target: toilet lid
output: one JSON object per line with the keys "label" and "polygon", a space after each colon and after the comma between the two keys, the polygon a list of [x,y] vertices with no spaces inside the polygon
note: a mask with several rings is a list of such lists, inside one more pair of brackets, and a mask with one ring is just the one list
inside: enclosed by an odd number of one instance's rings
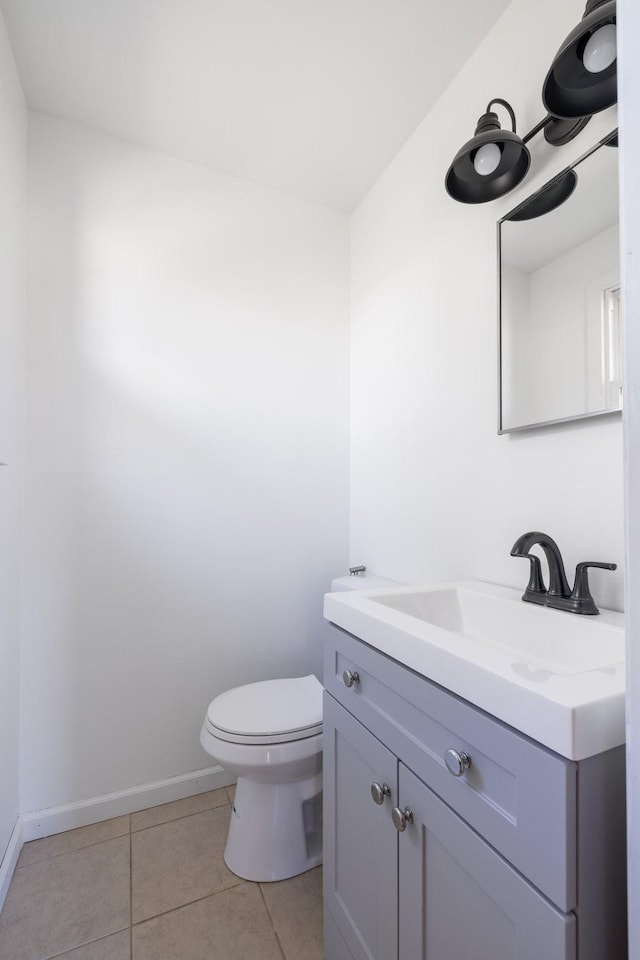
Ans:
{"label": "toilet lid", "polygon": [[314,675],[299,678],[270,680],[246,685],[229,690],[214,699],[209,706],[206,719],[215,736],[233,742],[256,743],[276,743],[305,738],[319,734],[322,730],[322,686]]}

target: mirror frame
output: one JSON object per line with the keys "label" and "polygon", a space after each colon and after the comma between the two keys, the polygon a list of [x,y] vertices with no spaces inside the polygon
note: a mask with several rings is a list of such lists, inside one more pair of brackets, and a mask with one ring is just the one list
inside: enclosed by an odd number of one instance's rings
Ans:
{"label": "mirror frame", "polygon": [[512,427],[503,427],[503,371],[502,362],[503,354],[502,331],[502,279],[501,256],[502,251],[501,228],[504,222],[514,219],[514,215],[543,194],[571,171],[599,149],[618,137],[618,127],[597,142],[586,152],[560,171],[533,193],[528,196],[498,221],[496,228],[497,232],[498,332],[498,435],[518,433],[555,425],[602,417],[620,415],[623,407],[613,407],[560,418]]}

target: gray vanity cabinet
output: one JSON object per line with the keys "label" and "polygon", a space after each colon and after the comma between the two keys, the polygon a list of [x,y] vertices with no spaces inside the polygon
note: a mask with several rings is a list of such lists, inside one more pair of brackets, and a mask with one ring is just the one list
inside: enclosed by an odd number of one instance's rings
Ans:
{"label": "gray vanity cabinet", "polygon": [[325,960],[626,960],[625,902],[624,748],[578,763],[564,759],[336,627],[325,651],[324,770],[324,848]]}
{"label": "gray vanity cabinet", "polygon": [[[325,693],[325,825],[334,824],[325,849],[325,908],[338,929],[330,935],[343,938],[342,953],[325,953],[326,960],[522,960],[575,960],[575,918],[561,914],[513,869],[338,703]],[[390,816],[394,806],[411,811],[412,821],[399,833]],[[389,794],[379,805],[372,799],[371,786],[389,787]]]}

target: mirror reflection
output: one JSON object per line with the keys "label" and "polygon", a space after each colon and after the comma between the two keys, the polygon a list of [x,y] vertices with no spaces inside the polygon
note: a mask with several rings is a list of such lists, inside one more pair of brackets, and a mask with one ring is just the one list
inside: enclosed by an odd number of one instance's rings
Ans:
{"label": "mirror reflection", "polygon": [[612,134],[501,220],[498,231],[500,294],[500,376],[499,433],[503,433],[620,410],[622,403],[620,335],[620,280],[617,134]]}

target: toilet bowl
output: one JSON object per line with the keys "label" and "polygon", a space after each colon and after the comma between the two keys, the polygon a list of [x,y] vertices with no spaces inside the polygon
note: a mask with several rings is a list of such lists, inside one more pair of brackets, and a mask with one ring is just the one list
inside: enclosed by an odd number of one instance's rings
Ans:
{"label": "toilet bowl", "polygon": [[245,879],[255,881],[278,881],[304,872],[322,863],[322,684],[313,675],[300,678],[265,681],[237,687],[218,696],[209,705],[200,736],[201,745],[222,767],[237,777],[236,792],[224,857],[229,870]]}
{"label": "toilet bowl", "polygon": [[[209,706],[201,729],[200,740],[205,751],[238,780],[224,858],[230,870],[244,879],[261,882],[283,880],[306,871],[322,863],[322,685],[311,675],[300,678],[263,681],[231,689],[214,699]],[[331,591],[376,589],[397,585],[392,581],[368,574],[364,576],[344,576],[331,581]]]}

